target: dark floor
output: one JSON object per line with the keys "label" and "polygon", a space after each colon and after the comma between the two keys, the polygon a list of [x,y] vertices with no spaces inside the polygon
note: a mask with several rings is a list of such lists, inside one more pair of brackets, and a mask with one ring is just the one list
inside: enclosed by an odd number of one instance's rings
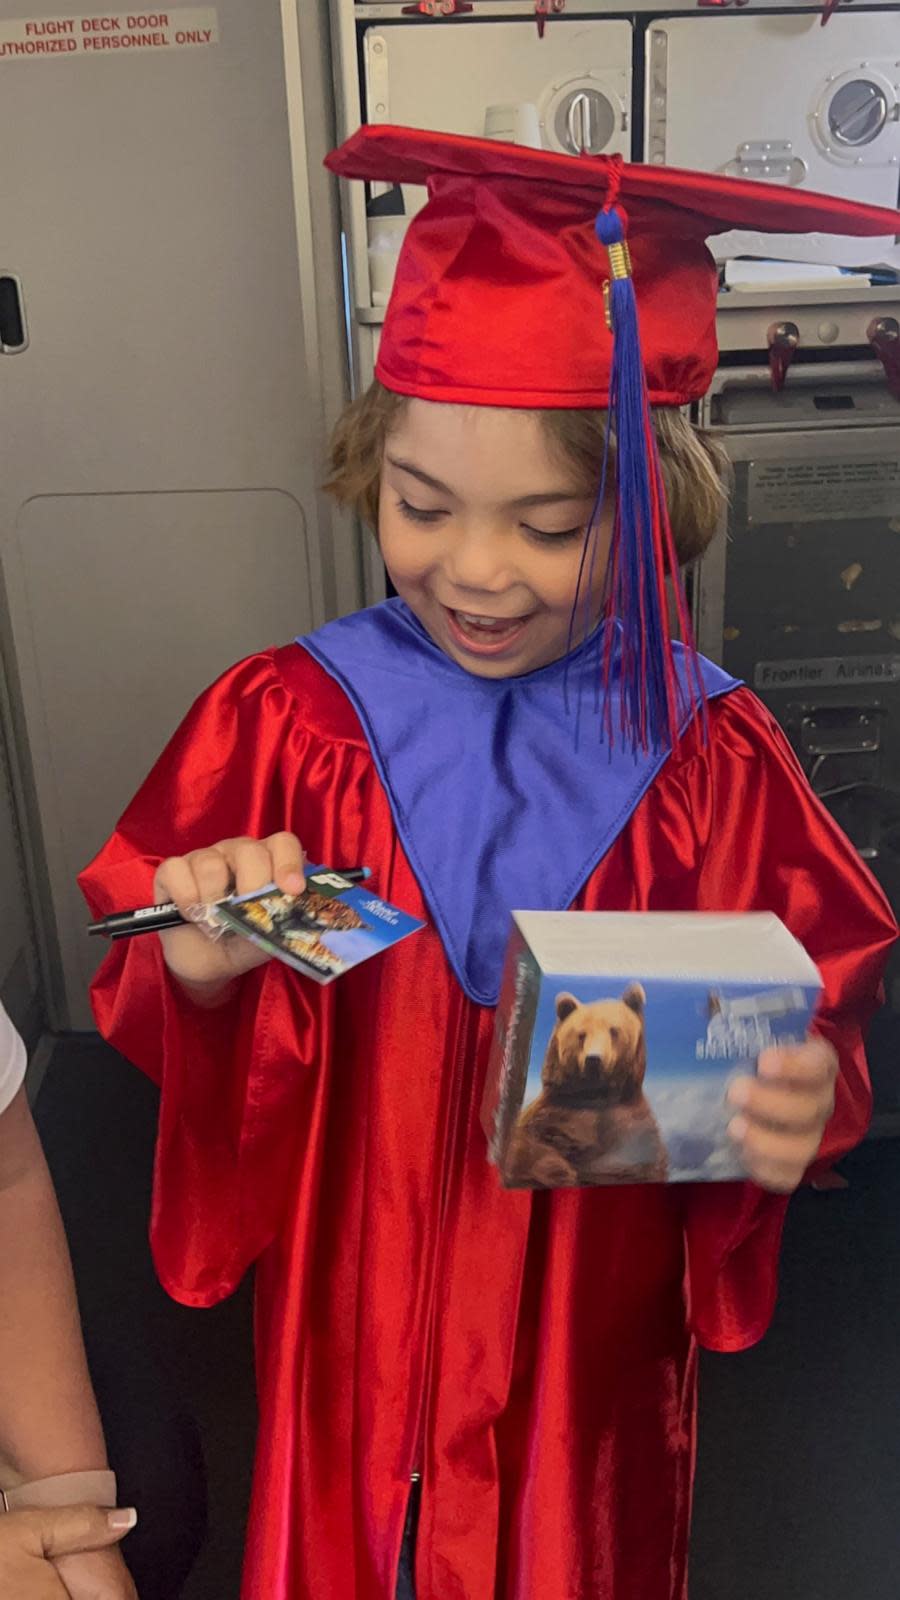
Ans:
{"label": "dark floor", "polygon": [[701,1372],[701,1449],[695,1508],[691,1600],[893,1600],[900,1592],[900,1142],[894,1139],[867,1144],[842,1165],[851,1187],[839,1193],[804,1192],[793,1200],[786,1236],[779,1307],[772,1331],[757,1348],[741,1356],[706,1356]]}
{"label": "dark floor", "polygon": [[[701,1383],[701,1452],[696,1506],[691,1600],[894,1600],[900,1581],[900,1141],[870,1142],[844,1165],[851,1184],[845,1192],[802,1194],[793,1204],[786,1240],[781,1300],[775,1328],[759,1348],[741,1357],[706,1357]],[[155,1093],[136,1071],[95,1040],[74,1038],[57,1044],[39,1095],[37,1113],[70,1235],[92,1364],[123,1494],[146,1508],[129,1548],[143,1600],[237,1600],[240,1552],[254,1432],[248,1291],[213,1312],[189,1312],[169,1302],[154,1281],[146,1240],[155,1110]],[[202,1542],[203,1470],[211,1509],[208,1536]],[[183,1591],[180,1578],[202,1541],[199,1557]]]}

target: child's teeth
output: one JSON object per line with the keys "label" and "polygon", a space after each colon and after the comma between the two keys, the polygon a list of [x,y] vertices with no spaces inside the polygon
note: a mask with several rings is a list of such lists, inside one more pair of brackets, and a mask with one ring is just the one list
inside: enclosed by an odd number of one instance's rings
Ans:
{"label": "child's teeth", "polygon": [[463,613],[457,613],[461,620],[475,627],[486,629],[495,629],[510,625],[509,623],[505,623],[503,619],[486,618]]}

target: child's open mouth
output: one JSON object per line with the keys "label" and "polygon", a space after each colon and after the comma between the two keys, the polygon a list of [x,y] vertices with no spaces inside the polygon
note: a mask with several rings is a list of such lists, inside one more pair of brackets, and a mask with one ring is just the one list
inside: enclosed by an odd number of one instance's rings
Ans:
{"label": "child's open mouth", "polygon": [[530,616],[508,619],[492,617],[445,608],[451,631],[457,643],[466,649],[480,655],[489,655],[499,653],[516,641],[530,620]]}

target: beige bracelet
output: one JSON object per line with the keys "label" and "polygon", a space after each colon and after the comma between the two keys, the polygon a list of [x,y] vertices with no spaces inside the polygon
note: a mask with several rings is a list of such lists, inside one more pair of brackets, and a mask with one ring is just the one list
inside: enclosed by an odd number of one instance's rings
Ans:
{"label": "beige bracelet", "polygon": [[117,1501],[117,1487],[114,1473],[106,1470],[95,1470],[58,1475],[0,1491],[0,1511],[5,1512],[27,1509],[51,1509],[83,1504],[105,1508],[115,1508]]}

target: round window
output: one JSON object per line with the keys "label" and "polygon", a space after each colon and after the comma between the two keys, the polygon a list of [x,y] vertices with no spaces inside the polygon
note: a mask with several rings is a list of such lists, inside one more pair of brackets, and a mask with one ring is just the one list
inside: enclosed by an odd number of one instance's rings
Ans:
{"label": "round window", "polygon": [[870,144],[882,131],[888,118],[889,108],[887,96],[879,85],[869,80],[860,78],[842,84],[833,95],[828,108],[828,130],[835,143],[844,147],[858,147]]}
{"label": "round window", "polygon": [[593,88],[574,89],[562,98],[557,107],[553,121],[554,132],[557,143],[572,154],[599,154],[610,144],[616,129],[616,114],[612,104],[605,94]]}

